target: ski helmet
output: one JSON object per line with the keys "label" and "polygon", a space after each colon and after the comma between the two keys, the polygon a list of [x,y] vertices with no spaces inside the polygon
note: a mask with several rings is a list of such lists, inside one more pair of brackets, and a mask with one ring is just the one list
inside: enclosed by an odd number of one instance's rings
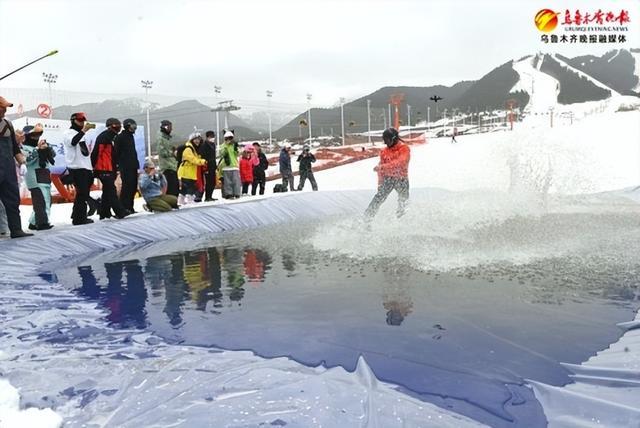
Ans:
{"label": "ski helmet", "polygon": [[401,140],[398,131],[394,128],[393,127],[385,129],[382,135],[383,140],[387,147],[391,147],[396,144],[398,140]]}
{"label": "ski helmet", "polygon": [[[137,128],[137,124],[135,121],[135,120],[128,118],[130,119],[125,119],[123,123],[123,128],[131,132],[135,132],[136,128]],[[132,130],[129,128],[133,128]]]}

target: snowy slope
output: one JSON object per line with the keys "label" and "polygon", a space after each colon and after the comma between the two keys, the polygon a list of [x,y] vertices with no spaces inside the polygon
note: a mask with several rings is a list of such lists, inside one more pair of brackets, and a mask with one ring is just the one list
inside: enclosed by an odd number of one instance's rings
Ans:
{"label": "snowy slope", "polygon": [[[554,108],[558,105],[557,100],[557,96],[559,92],[559,82],[551,76],[541,71],[533,66],[534,57],[530,58],[526,58],[513,64],[513,69],[519,74],[520,79],[513,87],[510,92],[522,90],[528,93],[531,99],[524,110],[530,113],[547,113],[550,108]],[[540,67],[541,60],[538,64]]]}
{"label": "snowy slope", "polygon": [[635,66],[634,73],[638,78],[638,83],[633,90],[635,92],[640,92],[640,52],[633,52],[629,51],[633,57],[635,61]]}

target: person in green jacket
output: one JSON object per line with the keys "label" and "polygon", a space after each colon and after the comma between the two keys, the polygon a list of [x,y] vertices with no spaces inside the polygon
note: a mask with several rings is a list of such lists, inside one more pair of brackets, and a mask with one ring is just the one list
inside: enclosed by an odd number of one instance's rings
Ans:
{"label": "person in green jacket", "polygon": [[25,135],[25,139],[22,150],[26,158],[26,163],[27,171],[25,175],[25,183],[31,194],[33,210],[29,220],[29,229],[34,230],[45,230],[54,227],[50,223],[51,193],[51,180],[49,167],[54,164],[55,151],[47,144],[46,140],[40,138],[44,132],[41,123],[34,126],[25,126],[23,129]]}
{"label": "person in green jacket", "polygon": [[172,142],[172,123],[168,120],[162,120],[161,123],[160,130],[157,136],[156,142],[159,160],[159,168],[166,179],[167,183],[167,189],[166,194],[173,195],[177,197],[179,192],[179,184],[177,174],[177,160],[175,156],[175,148]]}
{"label": "person in green jacket", "polygon": [[224,130],[224,142],[220,148],[220,161],[218,167],[218,174],[222,180],[222,194],[225,199],[235,199],[240,198],[242,188],[239,168],[238,155],[239,151],[238,147],[238,143],[234,141],[234,134],[233,130]]}

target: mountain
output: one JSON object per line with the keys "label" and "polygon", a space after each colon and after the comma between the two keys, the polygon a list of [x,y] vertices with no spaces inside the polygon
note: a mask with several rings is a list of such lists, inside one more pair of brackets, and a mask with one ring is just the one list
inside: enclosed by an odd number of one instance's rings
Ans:
{"label": "mountain", "polygon": [[623,49],[617,49],[611,51],[600,57],[589,55],[576,57],[572,59],[559,55],[555,55],[560,59],[577,69],[593,77],[607,86],[624,95],[638,95],[634,90],[639,82],[639,77],[634,74],[635,64],[635,60],[631,52]]}
{"label": "mountain", "polygon": [[567,67],[562,65],[560,62],[547,53],[544,57],[540,70],[548,74],[558,80],[560,85],[560,91],[558,94],[558,102],[562,104],[569,104],[590,101],[596,101],[605,99],[611,96],[611,90],[604,88],[596,83],[587,76],[579,74]]}
{"label": "mountain", "polygon": [[[460,82],[450,87],[439,85],[424,87],[386,87],[346,104],[344,108],[345,132],[350,133],[366,132],[367,128],[367,100],[371,100],[371,129],[381,129],[389,125],[387,107],[391,95],[400,92],[405,93],[405,100],[400,107],[400,118],[407,120],[407,104],[412,105],[411,120],[413,124],[426,118],[425,111],[429,105],[431,121],[441,117],[443,109],[456,109],[462,112],[474,112],[478,110],[504,109],[507,100],[514,99],[520,108],[524,108],[530,100],[530,95],[526,90],[511,91],[521,76],[513,69],[514,61],[508,61],[476,80]],[[523,57],[518,62],[531,58],[534,67],[559,81],[557,102],[565,104],[602,100],[616,93],[639,96],[640,86],[637,72],[640,68],[640,49],[620,49],[611,51],[600,57],[590,55],[569,58],[558,55],[531,55]],[[328,109],[311,109],[312,135],[328,134],[332,127],[334,135],[340,135],[340,107],[336,106]],[[307,112],[300,114],[273,134],[279,138],[294,138],[300,135],[304,137],[308,136],[308,127],[299,125],[301,120],[307,118]],[[434,93],[445,98],[436,104],[428,99]]]}
{"label": "mountain", "polygon": [[[391,95],[398,93],[404,94],[404,100],[400,107],[400,117],[407,117],[407,105],[411,106],[412,123],[426,119],[427,105],[433,105],[429,98],[434,95],[438,95],[444,98],[437,104],[443,108],[451,106],[451,101],[460,97],[474,83],[464,81],[450,87],[439,85],[427,87],[384,87],[370,94],[344,104],[345,132],[350,133],[366,132],[367,128],[367,100],[371,101],[371,126],[375,129],[381,129],[388,125],[388,106]],[[333,128],[333,135],[341,135],[340,105],[332,108],[315,108],[311,109],[312,134],[317,136],[321,134],[328,135]],[[308,128],[299,126],[300,120],[308,118],[306,112],[298,115],[274,133],[275,138],[294,138],[301,134],[303,137],[308,136]],[[436,114],[435,105],[430,113],[433,119]]]}
{"label": "mountain", "polygon": [[[157,108],[157,104],[150,104],[150,120],[152,140],[154,140],[161,120],[168,119],[173,123],[175,141],[186,140],[195,128],[202,131],[209,130],[215,130],[216,126],[215,119],[215,113],[211,111],[211,107],[194,100],[187,100],[162,108]],[[140,125],[146,126],[146,105],[142,100],[134,98],[122,100],[109,100],[98,103],[87,103],[73,106],[65,105],[55,108],[55,118],[68,118],[73,112],[84,111],[91,122],[105,122],[107,118],[116,117],[122,121],[127,118],[132,118]],[[228,119],[229,127],[234,129],[239,140],[260,139],[261,135],[252,129],[245,121],[233,114],[229,114]],[[224,113],[220,112],[220,129],[224,127]],[[25,116],[37,116],[36,110],[26,111]],[[10,119],[18,116],[11,114]]]}

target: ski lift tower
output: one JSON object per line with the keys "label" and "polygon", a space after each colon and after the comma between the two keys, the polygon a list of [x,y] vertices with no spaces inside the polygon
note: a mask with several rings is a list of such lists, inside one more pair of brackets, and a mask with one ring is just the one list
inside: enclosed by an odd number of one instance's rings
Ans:
{"label": "ski lift tower", "polygon": [[393,127],[398,130],[400,126],[400,118],[399,107],[404,100],[406,94],[402,93],[393,93],[390,98],[390,104],[394,107]]}
{"label": "ski lift tower", "polygon": [[225,121],[224,125],[225,129],[228,129],[228,116],[230,111],[236,111],[241,109],[240,107],[233,105],[233,100],[226,100],[218,103],[217,107],[211,111],[218,112],[222,111],[225,112]]}

